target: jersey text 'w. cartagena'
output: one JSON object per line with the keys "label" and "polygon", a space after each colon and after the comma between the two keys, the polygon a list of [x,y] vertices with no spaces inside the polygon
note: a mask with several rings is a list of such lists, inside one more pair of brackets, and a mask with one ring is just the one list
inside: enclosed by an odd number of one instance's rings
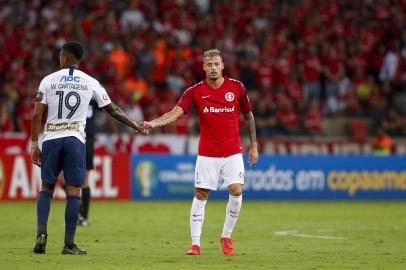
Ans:
{"label": "jersey text 'w. cartagena'", "polygon": [[39,102],[47,105],[48,113],[46,122],[44,128],[44,141],[59,138],[73,136],[77,138],[84,143],[86,137],[85,133],[86,119],[90,100],[94,98],[100,108],[110,104],[111,100],[106,91],[97,80],[83,72],[72,67],[68,68],[62,69],[45,77],[41,82],[38,90],[41,97]]}

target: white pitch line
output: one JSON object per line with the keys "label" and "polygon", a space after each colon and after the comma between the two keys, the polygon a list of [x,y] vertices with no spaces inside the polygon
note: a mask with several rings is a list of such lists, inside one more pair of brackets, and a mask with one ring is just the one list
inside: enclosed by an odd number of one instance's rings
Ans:
{"label": "white pitch line", "polygon": [[349,238],[343,237],[330,236],[318,235],[304,234],[300,233],[297,231],[277,231],[273,234],[281,236],[292,236],[306,238],[327,239],[325,240],[346,240]]}
{"label": "white pitch line", "polygon": [[317,232],[330,232],[334,230],[331,229],[318,229]]}

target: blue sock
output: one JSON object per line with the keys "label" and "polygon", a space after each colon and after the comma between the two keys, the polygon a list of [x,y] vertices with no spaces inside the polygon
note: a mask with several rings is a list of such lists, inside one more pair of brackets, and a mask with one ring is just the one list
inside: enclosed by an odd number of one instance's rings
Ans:
{"label": "blue sock", "polygon": [[65,215],[65,244],[70,245],[74,244],[74,239],[78,218],[80,203],[80,198],[77,196],[67,196],[66,200],[67,200],[66,204]]}
{"label": "blue sock", "polygon": [[38,198],[37,203],[37,235],[46,234],[47,234],[47,223],[49,215],[50,210],[50,206],[52,197],[52,193],[50,193],[46,191],[41,191]]}

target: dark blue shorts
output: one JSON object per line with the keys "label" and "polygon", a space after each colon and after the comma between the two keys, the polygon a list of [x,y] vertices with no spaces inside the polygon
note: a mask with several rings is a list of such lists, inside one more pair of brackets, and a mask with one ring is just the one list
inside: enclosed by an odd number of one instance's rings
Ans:
{"label": "dark blue shorts", "polygon": [[86,170],[93,170],[94,168],[94,139],[88,138],[86,140],[86,145],[85,143],[86,149]]}
{"label": "dark blue shorts", "polygon": [[83,184],[86,170],[86,161],[85,159],[86,155],[85,144],[75,137],[66,137],[62,138],[54,139],[43,142],[42,155],[41,177],[43,181],[52,184],[56,184],[59,173],[63,170],[66,185],[80,186]]}

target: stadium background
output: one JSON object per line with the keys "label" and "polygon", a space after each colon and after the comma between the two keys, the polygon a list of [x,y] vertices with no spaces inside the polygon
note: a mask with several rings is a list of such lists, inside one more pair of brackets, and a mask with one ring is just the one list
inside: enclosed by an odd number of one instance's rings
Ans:
{"label": "stadium background", "polygon": [[[39,169],[31,166],[28,155],[30,124],[37,87],[41,79],[58,68],[58,50],[65,41],[74,39],[83,43],[87,54],[80,68],[97,78],[108,90],[113,100],[137,121],[153,119],[172,108],[185,88],[203,79],[202,54],[205,49],[218,48],[222,51],[225,64],[224,75],[241,80],[246,87],[254,109],[261,158],[257,167],[247,171],[247,198],[405,198],[406,182],[403,156],[406,150],[406,141],[402,139],[406,132],[406,4],[405,0],[355,1],[226,1],[195,0],[191,1],[126,1],[1,1],[0,6],[0,178],[2,199],[34,199],[39,188]],[[120,125],[112,125],[101,112],[97,116],[96,168],[91,179],[95,198],[117,199],[144,198],[188,198],[192,197],[193,166],[198,140],[198,127],[194,111],[172,125],[156,130],[152,136],[139,136]],[[384,130],[394,143],[385,146],[395,157],[374,157],[377,131]],[[350,156],[359,156],[355,162]]]}
{"label": "stadium background", "polygon": [[[150,0],[72,0],[68,1],[54,0],[0,0],[0,269],[279,269],[392,269],[405,270],[405,231],[406,165],[405,115],[406,0],[300,0]],[[138,121],[151,119],[172,108],[184,89],[202,79],[202,52],[215,47],[223,51],[226,75],[240,80],[245,84],[254,108],[260,152],[260,163],[246,171],[246,186],[243,210],[233,235],[237,252],[234,257],[224,257],[219,247],[218,238],[224,219],[225,200],[211,200],[207,203],[201,257],[183,255],[190,243],[188,218],[193,187],[193,169],[198,139],[198,130],[194,113],[179,120],[176,124],[159,129],[151,136],[138,136],[119,125],[112,125],[103,113],[97,113],[97,135],[95,167],[90,179],[93,198],[90,213],[91,226],[77,229],[77,242],[90,252],[85,258],[60,256],[65,209],[64,192],[58,186],[49,219],[49,239],[45,256],[32,255],[36,217],[35,198],[40,187],[39,168],[31,165],[29,154],[29,132],[35,93],[41,79],[58,68],[58,52],[64,41],[76,39],[84,44],[87,52],[81,68],[101,81],[113,99]],[[376,141],[376,134],[382,126],[393,145]],[[391,155],[378,156],[376,144],[382,144]],[[226,198],[226,191],[217,191],[212,198]]]}

